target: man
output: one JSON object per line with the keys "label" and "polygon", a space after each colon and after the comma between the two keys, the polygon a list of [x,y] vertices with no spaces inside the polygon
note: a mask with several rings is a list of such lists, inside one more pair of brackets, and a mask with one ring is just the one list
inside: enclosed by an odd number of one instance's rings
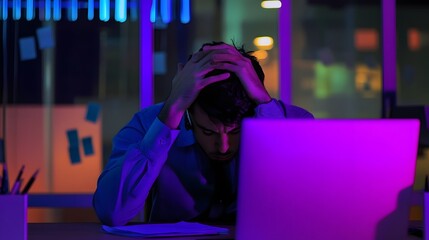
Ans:
{"label": "man", "polygon": [[264,74],[257,60],[242,49],[223,43],[204,44],[201,50],[192,55],[185,65],[179,64],[179,69],[173,81],[171,92],[165,102],[141,110],[114,138],[112,154],[98,181],[97,189],[94,195],[94,207],[99,218],[105,225],[124,225],[138,214],[144,207],[146,201],[150,202],[150,222],[195,221],[233,223],[236,211],[235,204],[237,189],[237,163],[240,138],[240,124],[244,117],[269,118],[313,118],[311,114],[300,108],[284,104],[270,97],[263,84]]}

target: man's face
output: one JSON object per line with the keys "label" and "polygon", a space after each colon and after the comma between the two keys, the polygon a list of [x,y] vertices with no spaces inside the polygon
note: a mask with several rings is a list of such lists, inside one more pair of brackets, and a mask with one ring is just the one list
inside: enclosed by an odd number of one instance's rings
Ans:
{"label": "man's face", "polygon": [[194,134],[196,140],[208,156],[210,159],[220,161],[227,161],[232,159],[236,154],[238,152],[240,140],[240,127],[238,124],[234,125],[229,125],[227,126],[215,119],[211,119],[196,103],[190,113]]}

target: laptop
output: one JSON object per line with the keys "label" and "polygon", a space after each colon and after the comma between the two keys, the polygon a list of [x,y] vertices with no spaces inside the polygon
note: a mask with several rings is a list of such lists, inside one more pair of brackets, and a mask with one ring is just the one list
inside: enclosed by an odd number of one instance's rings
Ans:
{"label": "laptop", "polygon": [[419,132],[419,121],[414,119],[400,120],[385,119],[363,120],[286,120],[248,119],[243,121],[240,160],[236,236],[237,240],[261,239],[304,240],[402,240],[407,238],[410,197],[414,180]]}

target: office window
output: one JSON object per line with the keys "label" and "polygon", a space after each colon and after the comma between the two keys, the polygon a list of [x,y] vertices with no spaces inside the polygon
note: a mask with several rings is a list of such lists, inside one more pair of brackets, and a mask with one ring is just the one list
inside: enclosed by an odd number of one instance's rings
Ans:
{"label": "office window", "polygon": [[293,73],[292,80],[292,102],[308,109],[318,118],[377,118],[381,116],[382,71],[381,46],[381,4],[380,0],[354,1],[306,0],[308,1],[292,1],[292,34],[293,64],[292,69]]}
{"label": "office window", "polygon": [[[110,153],[112,138],[139,108],[139,22],[130,18],[126,22],[90,20],[86,18],[86,10],[79,10],[79,16],[85,16],[70,22],[66,16],[58,21],[42,21],[36,18],[28,22],[24,17],[19,20],[7,19],[0,27],[7,47],[1,49],[2,95],[7,99],[1,105],[6,115],[1,111],[1,126],[5,124],[5,131],[1,131],[0,138],[5,138],[6,156],[10,177],[13,181],[19,169],[25,163],[24,182],[39,168],[40,171],[30,193],[65,194],[92,194],[96,186],[96,181]],[[65,221],[70,214],[69,210],[29,209],[29,221]],[[88,219],[95,219],[91,211],[84,210],[82,218],[88,214]],[[65,9],[62,15],[67,16]]]}
{"label": "office window", "polygon": [[397,11],[396,37],[397,43],[397,61],[398,73],[397,77],[398,81],[397,88],[397,101],[398,105],[407,106],[420,106],[429,105],[429,81],[426,80],[429,73],[429,65],[427,62],[427,56],[429,56],[429,26],[427,23],[429,19],[427,12],[429,9],[429,3],[422,1],[397,1],[396,7]]}

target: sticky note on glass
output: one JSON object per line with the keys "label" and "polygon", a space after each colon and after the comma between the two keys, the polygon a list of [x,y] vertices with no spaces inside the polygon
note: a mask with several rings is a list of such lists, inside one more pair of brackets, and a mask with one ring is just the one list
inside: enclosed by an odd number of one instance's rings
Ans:
{"label": "sticky note on glass", "polygon": [[69,147],[74,147],[78,148],[79,146],[78,131],[76,129],[72,129],[67,131],[67,136],[69,144]]}
{"label": "sticky note on glass", "polygon": [[96,103],[92,102],[94,103],[89,103],[87,107],[86,120],[95,123],[97,120],[101,109],[100,104]]}
{"label": "sticky note on glass", "polygon": [[36,53],[36,49],[35,38],[33,37],[27,37],[23,38],[20,38],[19,41],[20,57],[21,61],[30,60],[35,59],[37,55]]}
{"label": "sticky note on glass", "polygon": [[82,139],[82,142],[84,150],[84,154],[87,155],[93,155],[94,153],[93,145],[92,142],[92,138],[90,137],[86,137]]}
{"label": "sticky note on glass", "polygon": [[68,151],[69,149],[69,155],[71,163],[74,164],[80,163],[81,161],[79,150],[79,149],[78,145],[77,147],[73,146],[69,146]]}
{"label": "sticky note on glass", "polygon": [[167,65],[167,59],[166,52],[161,52],[159,51],[154,53],[154,73],[157,74],[164,74],[167,72],[167,68],[166,63]]}
{"label": "sticky note on glass", "polygon": [[37,38],[39,46],[39,49],[53,48],[54,46],[54,41],[53,37],[52,28],[48,26],[49,27],[45,27],[39,28],[36,30]]}

